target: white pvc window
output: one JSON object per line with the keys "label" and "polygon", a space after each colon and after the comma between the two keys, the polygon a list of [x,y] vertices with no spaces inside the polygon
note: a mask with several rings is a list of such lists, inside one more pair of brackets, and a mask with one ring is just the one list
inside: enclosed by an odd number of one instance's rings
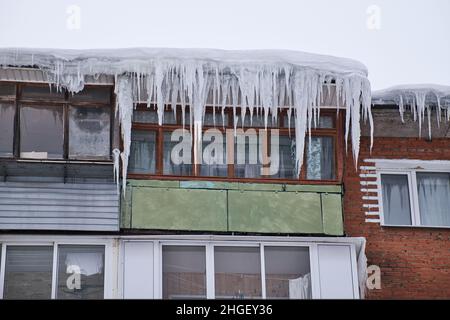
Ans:
{"label": "white pvc window", "polygon": [[110,289],[110,284],[105,282],[105,245],[85,244],[81,245],[77,244],[54,243],[24,242],[22,243],[4,243],[0,245],[0,299],[102,299],[106,297],[105,292]]}
{"label": "white pvc window", "polygon": [[441,170],[435,169],[430,171],[421,169],[397,170],[378,170],[380,212],[381,211],[382,225],[402,226],[450,227],[450,171]]}

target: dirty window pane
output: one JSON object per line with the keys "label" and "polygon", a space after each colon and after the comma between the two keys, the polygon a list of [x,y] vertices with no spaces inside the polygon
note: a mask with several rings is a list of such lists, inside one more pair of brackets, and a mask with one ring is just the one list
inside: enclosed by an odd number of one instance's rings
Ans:
{"label": "dirty window pane", "polygon": [[311,137],[311,146],[309,146],[309,137],[306,137],[306,150],[305,148],[306,155],[307,179],[316,180],[331,180],[335,178],[335,163],[333,139],[332,137]]}
{"label": "dirty window pane", "polygon": [[65,101],[65,95],[64,91],[58,91],[56,87],[52,86],[52,87],[46,85],[42,86],[22,86],[21,98],[26,99],[40,100]]}
{"label": "dirty window pane", "polygon": [[409,193],[408,178],[407,174],[382,174],[381,177],[382,193],[383,207],[384,223],[392,225],[412,225],[411,216],[410,197]]}
{"label": "dirty window pane", "polygon": [[215,287],[215,299],[258,299],[262,297],[261,280],[261,276],[260,251],[259,247],[228,247],[216,246],[214,249]]}
{"label": "dirty window pane", "polygon": [[15,104],[0,103],[0,126],[1,130],[0,139],[0,157],[11,157],[13,154],[14,125]]}
{"label": "dirty window pane", "polygon": [[266,246],[264,249],[265,259],[266,287],[266,297],[270,299],[312,299],[309,249],[305,247],[270,247]]}
{"label": "dirty window pane", "polygon": [[83,90],[78,93],[69,96],[70,101],[75,102],[92,102],[103,103],[107,104],[110,103],[111,91],[110,87],[85,87]]}
{"label": "dirty window pane", "polygon": [[228,126],[228,115],[225,113],[223,118],[221,108],[216,108],[215,113],[215,115],[212,111],[210,112],[206,112],[204,116],[203,123],[204,126],[215,126],[217,127]]}
{"label": "dirty window pane", "polygon": [[38,158],[40,159],[63,158],[63,108],[58,106],[53,107],[47,106],[26,106],[22,105],[20,109],[20,149],[22,158]]}
{"label": "dirty window pane", "polygon": [[[314,124],[314,120],[311,121],[311,126],[314,130],[314,128],[319,129],[331,129],[335,128],[333,116],[329,115],[321,115],[318,124],[317,122],[315,127]],[[283,127],[286,128],[291,128],[291,129],[295,128],[295,119],[293,111],[292,114],[290,118],[290,124],[288,115],[285,114],[283,118]]]}
{"label": "dirty window pane", "polygon": [[92,159],[103,158],[109,158],[110,148],[110,107],[78,107],[70,106],[69,119],[69,158],[87,158]]}
{"label": "dirty window pane", "polygon": [[279,138],[279,167],[275,174],[269,177],[275,178],[286,179],[292,179],[296,178],[295,161],[295,139],[292,137],[281,135]]}
{"label": "dirty window pane", "polygon": [[53,246],[8,246],[6,253],[5,281],[4,284],[4,299],[51,299],[52,278],[53,250]]}
{"label": "dirty window pane", "polygon": [[0,99],[15,99],[16,95],[16,87],[14,84],[4,83],[0,83]]}
{"label": "dirty window pane", "polygon": [[[152,109],[147,109],[149,110],[135,110],[133,113],[133,122],[141,123],[158,124],[158,114],[156,110]],[[176,124],[177,122],[173,111],[168,110],[170,111],[164,111],[163,123],[166,124]]]}
{"label": "dirty window pane", "polygon": [[244,178],[259,178],[261,175],[262,164],[261,163],[261,155],[262,149],[259,145],[259,138],[256,130],[251,129],[246,131],[238,130],[236,134],[235,142],[234,157],[235,155],[234,163],[235,173],[235,177]]}
{"label": "dirty window pane", "polygon": [[[261,128],[265,128],[265,118],[263,115],[259,114],[253,114],[252,118],[248,112],[245,116],[244,123],[244,127],[251,127],[255,128],[257,127]],[[267,118],[267,127],[277,127],[278,125],[278,117],[275,121],[271,114],[269,114]],[[242,127],[242,117],[238,114],[237,127]]]}
{"label": "dirty window pane", "polygon": [[202,151],[202,163],[200,166],[200,175],[203,176],[213,176],[211,177],[227,176],[227,171],[228,167],[227,163],[226,144],[226,139],[222,133],[217,129],[209,129],[203,134]]}
{"label": "dirty window pane", "polygon": [[143,174],[150,174],[155,173],[156,155],[155,156],[156,140],[156,132],[152,131],[141,131],[133,130],[131,140],[132,140],[131,147],[129,163],[128,169],[130,173]]}
{"label": "dirty window pane", "polygon": [[205,247],[199,246],[163,246],[162,258],[163,280],[163,299],[206,299],[206,262]]}
{"label": "dirty window pane", "polygon": [[[179,137],[179,140],[176,140],[177,136],[172,137],[172,132],[168,132],[164,132],[163,151],[163,174],[170,175],[177,175],[181,176],[188,175],[192,175],[192,159],[191,152],[192,148],[191,143],[190,136],[189,132],[184,132],[187,134],[183,137],[184,136]],[[172,158],[172,152],[174,151],[174,156],[178,156],[180,157],[175,164]],[[178,155],[174,150],[174,146],[180,147]],[[182,154],[186,151],[187,155]],[[187,161],[184,162],[185,156]],[[175,141],[172,141],[173,138]]]}
{"label": "dirty window pane", "polygon": [[58,262],[57,299],[104,299],[104,246],[87,246],[65,245],[60,245],[58,248]]}

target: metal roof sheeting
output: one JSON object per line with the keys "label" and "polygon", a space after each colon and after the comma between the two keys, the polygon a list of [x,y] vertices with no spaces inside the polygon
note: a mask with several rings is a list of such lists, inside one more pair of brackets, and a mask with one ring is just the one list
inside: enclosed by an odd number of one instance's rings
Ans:
{"label": "metal roof sheeting", "polygon": [[[4,67],[0,67],[0,81],[26,82],[41,83],[48,83],[49,81],[48,75],[43,71],[39,69],[33,68]],[[90,76],[86,76],[85,80],[85,84],[90,85],[114,85],[114,76],[102,74],[97,77]]]}

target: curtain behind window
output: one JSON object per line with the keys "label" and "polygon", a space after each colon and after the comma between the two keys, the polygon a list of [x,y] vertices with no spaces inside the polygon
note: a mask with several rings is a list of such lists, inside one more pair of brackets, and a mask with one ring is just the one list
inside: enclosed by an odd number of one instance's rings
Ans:
{"label": "curtain behind window", "polygon": [[309,145],[309,138],[306,138],[306,149],[307,157],[306,155],[307,167],[307,179],[316,180],[330,180],[334,179],[334,154],[333,137],[311,137],[311,145]]}
{"label": "curtain behind window", "polygon": [[438,226],[450,226],[450,173],[418,173],[416,174],[417,178],[417,183],[419,203],[421,222],[422,225]]}
{"label": "curtain behind window", "polygon": [[390,225],[412,225],[411,218],[410,198],[408,184],[408,175],[382,174],[381,177],[383,206],[384,222]]}
{"label": "curtain behind window", "polygon": [[129,166],[129,173],[148,174],[155,173],[155,165],[156,159],[155,154],[156,136],[156,132],[146,131],[132,131],[132,140],[130,153]]}

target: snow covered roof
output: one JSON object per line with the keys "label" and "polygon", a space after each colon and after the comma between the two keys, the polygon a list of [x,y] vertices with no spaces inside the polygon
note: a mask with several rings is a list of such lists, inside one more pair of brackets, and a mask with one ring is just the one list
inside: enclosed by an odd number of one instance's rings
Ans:
{"label": "snow covered roof", "polygon": [[438,105],[442,107],[450,107],[450,86],[431,84],[408,84],[406,85],[401,85],[395,86],[385,89],[372,92],[372,104],[375,105],[392,104],[399,105],[401,101],[405,104],[411,104],[415,100],[417,101],[424,98],[424,103],[431,105]]}
{"label": "snow covered roof", "polygon": [[431,111],[433,108],[436,110],[438,127],[443,113],[448,122],[450,119],[450,86],[431,84],[410,84],[406,85],[400,85],[377,91],[372,92],[372,105],[398,105],[400,115],[403,123],[405,109],[408,108],[413,115],[414,121],[419,120],[419,136],[421,136],[421,132],[422,124],[425,118],[425,111],[427,115],[429,134],[430,139],[431,137]]}
{"label": "snow covered roof", "polygon": [[[201,140],[204,110],[207,100],[212,92],[213,107],[232,107],[236,116],[238,107],[242,119],[248,113],[252,116],[255,109],[264,115],[266,125],[269,114],[276,119],[279,107],[287,107],[294,118],[296,141],[296,165],[298,174],[302,165],[306,133],[315,124],[318,118],[323,97],[331,92],[336,95],[337,107],[342,107],[341,102],[346,110],[346,142],[351,134],[354,159],[358,159],[360,135],[360,118],[368,118],[372,127],[370,82],[367,78],[367,68],[360,62],[349,59],[294,51],[266,50],[230,51],[211,49],[188,49],[142,48],[90,50],[19,49],[4,48],[0,50],[0,66],[34,66],[46,73],[50,81],[73,92],[78,92],[83,89],[87,76],[113,75],[115,79],[115,91],[124,147],[122,152],[114,152],[116,170],[120,156],[123,166],[122,174],[125,181],[131,141],[131,119],[134,101],[140,100],[140,91],[142,87],[147,91],[148,105],[156,101],[159,123],[162,125],[165,105],[171,104],[175,111],[180,104],[183,113],[185,106],[189,108],[195,137]],[[198,141],[194,141],[194,162],[201,151],[195,147],[201,145]],[[235,115],[235,127],[238,120]],[[331,85],[334,89],[328,90]]]}

